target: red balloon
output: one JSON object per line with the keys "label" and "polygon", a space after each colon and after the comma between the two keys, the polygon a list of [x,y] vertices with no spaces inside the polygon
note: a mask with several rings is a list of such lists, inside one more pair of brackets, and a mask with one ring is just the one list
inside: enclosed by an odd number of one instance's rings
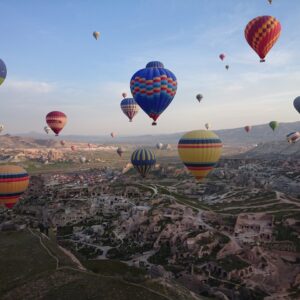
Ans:
{"label": "red balloon", "polygon": [[261,62],[265,61],[265,57],[276,42],[280,36],[281,30],[281,25],[279,21],[275,17],[269,16],[259,16],[248,23],[245,29],[245,37],[248,43],[251,47],[258,55],[261,59]]}
{"label": "red balloon", "polygon": [[57,136],[58,136],[60,132],[64,127],[67,121],[67,117],[63,112],[57,111],[52,111],[46,115],[46,121],[48,125],[56,135]]}
{"label": "red balloon", "polygon": [[225,59],[225,54],[220,54],[219,57],[222,61]]}
{"label": "red balloon", "polygon": [[245,126],[244,128],[247,133],[251,131],[252,127],[250,126]]}

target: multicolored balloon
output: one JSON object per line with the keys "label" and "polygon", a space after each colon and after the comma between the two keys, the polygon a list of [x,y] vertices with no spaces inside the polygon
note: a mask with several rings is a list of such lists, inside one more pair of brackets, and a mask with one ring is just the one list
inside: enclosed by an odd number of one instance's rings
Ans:
{"label": "multicolored balloon", "polygon": [[100,32],[94,31],[93,34],[93,36],[97,41],[100,35]]}
{"label": "multicolored balloon", "polygon": [[245,131],[248,133],[251,131],[252,127],[248,125],[244,127]]}
{"label": "multicolored balloon", "polygon": [[25,192],[29,184],[29,176],[25,169],[19,166],[13,165],[0,165],[0,204],[5,205],[6,207],[11,209],[19,200],[21,195]]}
{"label": "multicolored balloon", "polygon": [[300,132],[293,132],[289,134],[286,137],[288,142],[291,143],[295,143],[300,140]]}
{"label": "multicolored balloon", "polygon": [[199,104],[203,98],[203,95],[202,94],[198,94],[197,93],[196,98],[198,100]]}
{"label": "multicolored balloon", "polygon": [[278,129],[279,123],[277,121],[271,121],[269,124],[270,127],[274,132],[277,127]]}
{"label": "multicolored balloon", "polygon": [[223,61],[225,58],[225,53],[224,55],[223,53],[219,55],[219,58]]}
{"label": "multicolored balloon", "polygon": [[299,114],[300,112],[300,96],[299,96],[296,98],[295,99],[293,103],[295,108],[298,112]]}
{"label": "multicolored balloon", "polygon": [[125,152],[124,148],[120,147],[118,147],[117,149],[117,153],[121,158],[124,152]]}
{"label": "multicolored balloon", "polygon": [[221,155],[222,149],[222,142],[219,138],[215,133],[211,131],[200,130],[196,130],[187,133],[183,135],[178,144],[178,149],[179,155],[184,164],[189,170],[196,179],[200,181],[204,179],[217,163]]}
{"label": "multicolored balloon", "polygon": [[67,117],[63,112],[57,111],[53,111],[49,113],[48,113],[46,117],[46,121],[48,125],[56,135],[57,136],[58,136],[60,132],[64,127],[67,121]]}
{"label": "multicolored balloon", "polygon": [[145,178],[156,163],[156,159],[155,154],[151,151],[150,150],[141,148],[136,150],[132,153],[131,160],[132,165],[134,166],[136,170],[140,173],[143,178]]}
{"label": "multicolored balloon", "polygon": [[123,92],[122,95],[123,98],[126,98],[127,97],[127,93]]}
{"label": "multicolored balloon", "polygon": [[157,125],[156,121],[158,118],[169,105],[172,101],[176,93],[177,87],[177,80],[174,74],[170,71],[164,68],[164,65],[160,62],[156,61],[152,61],[147,64],[145,68],[138,71],[132,76],[130,83],[131,92],[136,102],[153,121],[152,125]]}
{"label": "multicolored balloon", "polygon": [[3,60],[0,59],[0,86],[3,83],[7,75],[7,71],[5,63],[4,64]]}
{"label": "multicolored balloon", "polygon": [[269,16],[259,16],[252,20],[248,23],[245,29],[245,37],[248,43],[255,52],[257,53],[261,60],[261,62],[264,62],[266,56],[278,39],[280,35],[281,31],[281,25],[279,21],[275,17]]}
{"label": "multicolored balloon", "polygon": [[126,93],[124,93],[122,94],[124,98],[121,102],[120,106],[124,114],[128,117],[130,122],[132,122],[133,117],[138,113],[139,109],[139,107],[135,100],[132,98],[126,98]]}
{"label": "multicolored balloon", "polygon": [[209,123],[208,123],[207,124],[206,122],[205,127],[208,131],[211,126]]}

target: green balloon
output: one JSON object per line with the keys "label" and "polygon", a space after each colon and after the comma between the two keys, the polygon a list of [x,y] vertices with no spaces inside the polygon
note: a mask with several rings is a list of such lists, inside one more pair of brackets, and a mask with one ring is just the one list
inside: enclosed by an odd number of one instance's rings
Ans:
{"label": "green balloon", "polygon": [[274,131],[279,125],[280,124],[276,121],[271,121],[269,124],[270,128]]}

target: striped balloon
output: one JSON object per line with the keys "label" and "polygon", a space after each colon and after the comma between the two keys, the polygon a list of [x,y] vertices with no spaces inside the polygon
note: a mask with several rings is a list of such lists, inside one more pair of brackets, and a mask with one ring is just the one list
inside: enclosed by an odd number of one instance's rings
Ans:
{"label": "striped balloon", "polygon": [[281,25],[279,21],[275,18],[271,16],[259,16],[248,23],[245,29],[245,37],[248,43],[254,51],[258,54],[261,59],[261,62],[263,62],[267,54],[279,38],[281,31]]}
{"label": "striped balloon", "polygon": [[4,204],[7,208],[11,208],[18,202],[20,197],[24,192],[27,188],[29,184],[29,178],[28,174],[25,169],[21,167],[13,165],[0,165],[0,204]]}
{"label": "striped balloon", "polygon": [[125,99],[126,95],[123,100],[122,100],[120,105],[123,112],[129,119],[130,122],[132,122],[133,117],[138,113],[139,109],[139,107],[135,100],[132,98],[126,98]]}
{"label": "striped balloon", "polygon": [[136,170],[141,174],[141,176],[145,178],[156,162],[156,158],[154,153],[151,151],[147,149],[138,149],[133,152],[131,157],[131,161]]}
{"label": "striped balloon", "polygon": [[200,181],[206,177],[208,173],[212,170],[218,161],[221,155],[222,149],[222,142],[219,138],[214,132],[206,130],[196,130],[187,133],[179,140],[178,147],[179,156],[185,165],[196,179]]}
{"label": "striped balloon", "polygon": [[7,73],[6,65],[5,64],[3,61],[3,60],[0,59],[0,86],[3,83],[6,77]]}
{"label": "striped balloon", "polygon": [[48,125],[56,135],[57,136],[58,136],[60,132],[64,127],[67,121],[67,117],[63,112],[57,111],[53,111],[49,113],[48,113],[46,117],[46,121]]}
{"label": "striped balloon", "polygon": [[149,115],[154,121],[151,125],[156,125],[156,121],[160,115],[169,105],[172,101],[176,93],[177,87],[177,80],[174,74],[170,71],[164,68],[164,65],[160,62],[154,61],[148,63],[145,68],[138,71],[133,75],[130,82],[130,86],[132,94],[135,100],[139,106],[143,109],[145,113]]}

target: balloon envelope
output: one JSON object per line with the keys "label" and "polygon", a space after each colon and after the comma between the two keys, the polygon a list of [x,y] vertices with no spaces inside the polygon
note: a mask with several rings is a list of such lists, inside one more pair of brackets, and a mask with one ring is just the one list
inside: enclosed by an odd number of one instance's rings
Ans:
{"label": "balloon envelope", "polygon": [[204,179],[207,175],[214,167],[217,163],[221,155],[222,149],[222,142],[219,138],[215,133],[211,131],[201,130],[196,130],[187,133],[183,135],[178,144],[178,149],[179,155],[181,159],[185,165],[196,179],[200,181]]}
{"label": "balloon envelope", "polygon": [[295,143],[300,140],[300,132],[293,132],[289,134],[286,137],[288,142],[291,143]]}
{"label": "balloon envelope", "polygon": [[220,54],[219,57],[222,61],[225,59],[225,54]]}
{"label": "balloon envelope", "polygon": [[100,36],[100,32],[94,31],[93,33],[93,37],[97,40],[99,37]]}
{"label": "balloon envelope", "polygon": [[205,126],[205,127],[207,130],[212,126],[208,123],[206,123]]}
{"label": "balloon envelope", "polygon": [[298,112],[299,114],[300,112],[300,96],[296,98],[295,99],[293,103],[295,108]]}
{"label": "balloon envelope", "polygon": [[135,100],[132,98],[124,98],[121,102],[120,106],[124,114],[128,117],[130,122],[132,122],[133,117],[138,113],[139,109],[139,107]]}
{"label": "balloon envelope", "polygon": [[140,173],[142,177],[146,177],[155,164],[156,163],[156,159],[155,154],[151,151],[147,149],[142,148],[136,150],[132,153],[131,160],[132,165],[134,166],[136,170]]}
{"label": "balloon envelope", "polygon": [[137,103],[149,117],[155,121],[151,124],[156,126],[156,121],[158,118],[169,105],[172,101],[176,93],[177,87],[177,80],[174,74],[170,71],[164,68],[164,65],[160,62],[156,61],[152,61],[147,64],[145,68],[138,71],[132,76],[130,83],[131,92],[134,98]]}
{"label": "balloon envelope", "polygon": [[280,124],[276,121],[271,121],[269,124],[270,128],[274,131],[279,125]]}
{"label": "balloon envelope", "polygon": [[61,139],[60,143],[63,147],[65,144],[66,143],[62,140]]}
{"label": "balloon envelope", "polygon": [[19,200],[20,196],[24,193],[27,188],[29,184],[29,176],[25,169],[21,167],[14,165],[0,165],[0,204],[4,204],[8,208],[12,208]]}
{"label": "balloon envelope", "polygon": [[44,127],[44,131],[48,134],[50,131],[51,130],[50,127],[46,126]]}
{"label": "balloon envelope", "polygon": [[117,152],[120,157],[122,156],[125,151],[122,147],[118,147]]}
{"label": "balloon envelope", "polygon": [[110,134],[113,139],[116,135],[115,132],[111,132],[111,134]]}
{"label": "balloon envelope", "polygon": [[0,134],[4,129],[5,128],[3,124],[0,124]]}
{"label": "balloon envelope", "polygon": [[161,149],[163,148],[163,144],[161,143],[157,143],[156,146],[156,148],[160,150]]}
{"label": "balloon envelope", "polygon": [[197,93],[196,98],[200,103],[203,98],[203,95],[202,94],[198,94]]}
{"label": "balloon envelope", "polygon": [[6,77],[7,73],[7,71],[6,66],[3,60],[0,59],[0,86],[4,81]]}
{"label": "balloon envelope", "polygon": [[64,127],[67,121],[67,117],[63,112],[57,111],[53,111],[49,113],[48,113],[46,117],[46,121],[48,125],[56,135],[57,136],[58,136],[60,132]]}
{"label": "balloon envelope", "polygon": [[258,55],[261,59],[263,61],[270,50],[279,38],[281,31],[281,25],[279,21],[275,18],[271,16],[259,16],[252,20],[248,23],[245,29],[245,37],[247,41],[250,46]]}
{"label": "balloon envelope", "polygon": [[252,127],[250,126],[245,126],[244,128],[247,133],[251,131]]}

